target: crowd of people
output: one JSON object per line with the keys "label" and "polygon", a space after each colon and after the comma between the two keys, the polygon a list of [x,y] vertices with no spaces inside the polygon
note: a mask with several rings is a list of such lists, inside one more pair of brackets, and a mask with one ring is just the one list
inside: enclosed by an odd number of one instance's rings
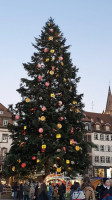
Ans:
{"label": "crowd of people", "polygon": [[[37,182],[36,184],[28,182],[27,180],[24,184],[22,183],[18,184],[16,181],[12,186],[12,195],[14,200],[58,200],[65,200],[66,188],[66,187],[64,183],[60,181],[60,183],[59,184],[53,183],[49,183],[49,185],[45,186],[47,185],[43,182]],[[75,183],[71,186],[70,191],[69,200],[112,200],[112,182],[109,181],[111,180],[107,178],[103,178],[103,182],[95,188],[93,186],[88,176],[83,179],[83,182],[80,186],[79,182],[73,182]],[[1,182],[0,183],[0,200],[1,198],[1,194],[3,190],[3,186]]]}

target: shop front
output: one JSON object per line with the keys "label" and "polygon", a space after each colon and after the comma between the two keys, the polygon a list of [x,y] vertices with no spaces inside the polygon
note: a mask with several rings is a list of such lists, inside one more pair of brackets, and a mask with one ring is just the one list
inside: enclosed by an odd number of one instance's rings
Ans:
{"label": "shop front", "polygon": [[102,178],[107,177],[108,178],[112,178],[112,168],[106,167],[101,167],[103,166],[99,167],[101,166],[97,167],[93,167],[93,176],[96,178]]}

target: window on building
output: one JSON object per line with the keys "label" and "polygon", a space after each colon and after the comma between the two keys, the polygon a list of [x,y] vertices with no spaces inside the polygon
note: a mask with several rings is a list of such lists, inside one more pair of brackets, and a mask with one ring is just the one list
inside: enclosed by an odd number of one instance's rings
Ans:
{"label": "window on building", "polygon": [[110,145],[106,145],[105,147],[105,151],[110,152]]}
{"label": "window on building", "polygon": [[104,123],[103,119],[102,121],[101,119],[101,123]]}
{"label": "window on building", "polygon": [[100,134],[100,140],[104,140],[104,134]]}
{"label": "window on building", "polygon": [[99,156],[95,156],[95,162],[99,162]]}
{"label": "window on building", "polygon": [[100,125],[98,124],[96,124],[96,130],[100,130]]}
{"label": "window on building", "polygon": [[104,145],[100,145],[100,151],[104,151]]}
{"label": "window on building", "polygon": [[4,114],[3,113],[2,109],[1,111],[0,109],[0,115]]}
{"label": "window on building", "polygon": [[89,130],[88,124],[86,122],[85,126],[85,130]]}
{"label": "window on building", "polygon": [[103,156],[100,157],[100,162],[103,163],[105,163],[105,157]]}
{"label": "window on building", "polygon": [[106,131],[110,131],[110,126],[107,126],[106,124],[105,129]]}
{"label": "window on building", "polygon": [[8,140],[8,134],[2,134],[2,142],[6,142],[7,144]]}
{"label": "window on building", "polygon": [[91,135],[88,135],[88,142],[91,142]]}
{"label": "window on building", "polygon": [[91,122],[94,122],[94,120],[95,119],[91,118]]}
{"label": "window on building", "polygon": [[106,163],[110,163],[110,157],[107,156],[106,159]]}
{"label": "window on building", "polygon": [[94,133],[94,140],[98,140],[98,133]]}
{"label": "window on building", "polygon": [[3,119],[3,126],[7,126],[8,124],[8,120],[7,119]]}
{"label": "window on building", "polygon": [[99,151],[99,145],[95,145],[97,146],[93,149],[96,151]]}
{"label": "window on building", "polygon": [[109,141],[109,134],[106,134],[105,136],[105,140],[108,141]]}
{"label": "window on building", "polygon": [[7,152],[7,148],[2,148],[1,151],[2,156],[5,157]]}

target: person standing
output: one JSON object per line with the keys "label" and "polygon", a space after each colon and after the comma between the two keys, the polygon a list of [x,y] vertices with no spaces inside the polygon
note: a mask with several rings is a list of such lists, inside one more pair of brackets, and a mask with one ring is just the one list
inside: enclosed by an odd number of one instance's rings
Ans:
{"label": "person standing", "polygon": [[24,200],[29,200],[30,190],[29,182],[27,181],[24,185],[23,189],[24,193]]}
{"label": "person standing", "polygon": [[65,191],[66,191],[64,186],[63,185],[63,184],[60,180],[60,184],[58,188],[59,200],[64,200],[65,199],[64,196]]}
{"label": "person standing", "polygon": [[110,186],[110,180],[107,178],[103,178],[103,184],[100,188],[100,200],[106,199],[104,200],[108,199],[112,199],[112,188]]}
{"label": "person standing", "polygon": [[53,190],[51,183],[49,183],[49,189],[48,194],[49,200],[52,200]]}
{"label": "person standing", "polygon": [[3,191],[3,186],[0,180],[0,198],[1,200],[1,195]]}
{"label": "person standing", "polygon": [[81,189],[84,191],[85,195],[85,199],[88,200],[95,200],[95,195],[93,187],[89,177],[85,177],[83,181],[83,183]]}
{"label": "person standing", "polygon": [[38,181],[35,188],[34,197],[35,198],[33,199],[38,200],[38,186],[39,188]]}
{"label": "person standing", "polygon": [[56,184],[57,183],[54,183],[53,190],[53,200],[56,200],[58,193],[58,188]]}
{"label": "person standing", "polygon": [[18,186],[17,181],[13,183],[15,184],[12,186],[12,187],[14,194],[14,200],[18,199],[17,198]]}
{"label": "person standing", "polygon": [[38,200],[49,200],[47,190],[46,184],[45,183],[41,183],[41,185],[39,182],[38,193]]}

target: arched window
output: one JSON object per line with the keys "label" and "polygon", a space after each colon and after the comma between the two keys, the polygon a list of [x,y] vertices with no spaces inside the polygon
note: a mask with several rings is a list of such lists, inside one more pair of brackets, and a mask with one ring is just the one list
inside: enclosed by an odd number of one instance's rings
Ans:
{"label": "arched window", "polygon": [[3,157],[5,157],[7,152],[7,148],[3,147],[1,150],[1,153]]}

